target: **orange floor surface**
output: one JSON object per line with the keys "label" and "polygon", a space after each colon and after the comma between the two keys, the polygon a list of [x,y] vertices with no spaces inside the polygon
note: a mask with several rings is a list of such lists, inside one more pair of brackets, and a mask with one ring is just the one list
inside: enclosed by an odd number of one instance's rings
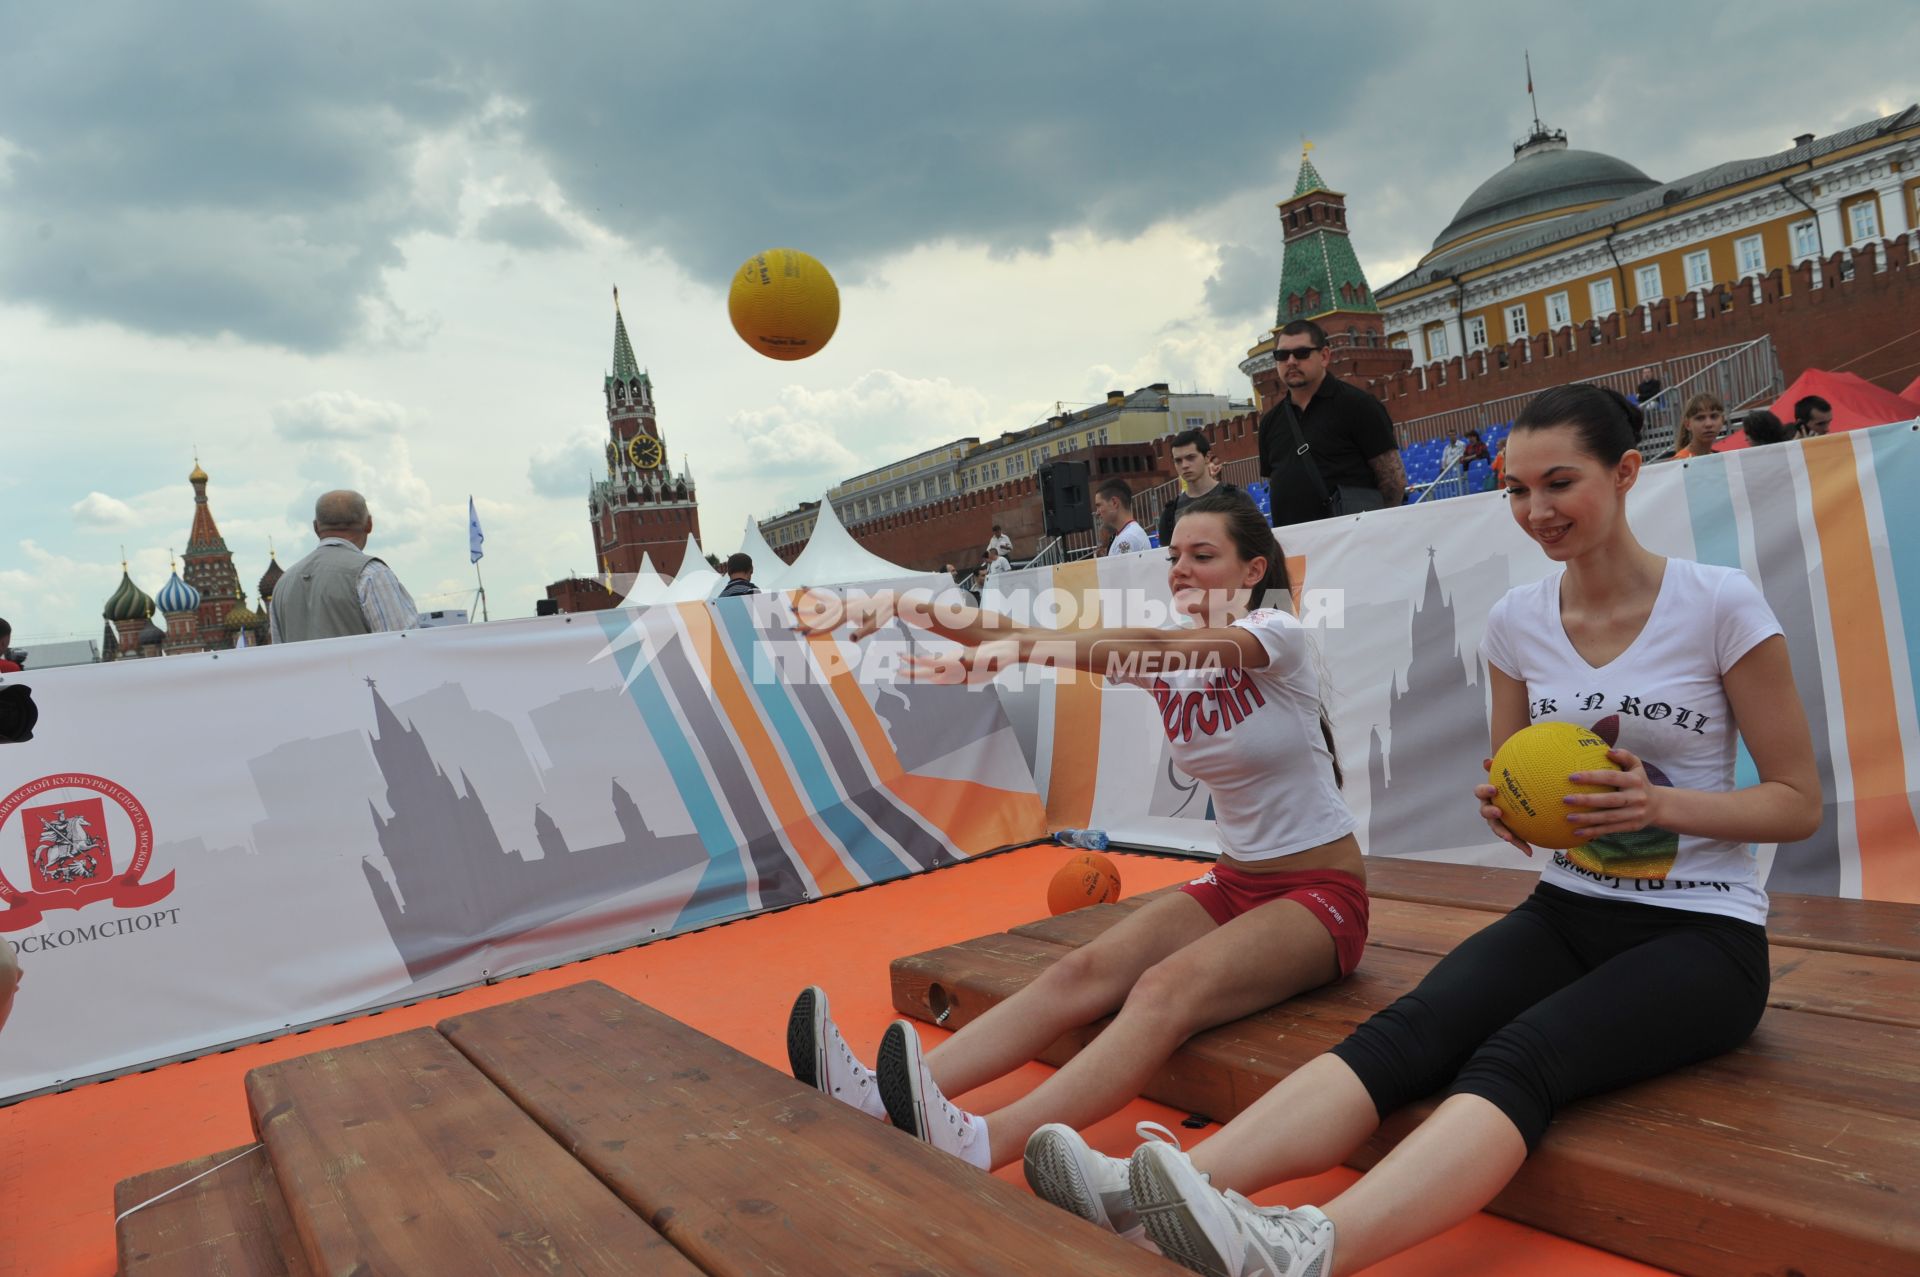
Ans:
{"label": "orange floor surface", "polygon": [[[1045,915],[1045,886],[1070,849],[1032,847],[329,1026],[0,1108],[0,1273],[53,1277],[97,1277],[115,1271],[112,1188],[122,1178],[252,1141],[241,1081],[247,1070],[267,1063],[434,1023],[447,1017],[590,978],[605,982],[775,1067],[785,1068],[784,1019],[800,983],[820,983],[853,1047],[869,1060],[892,1018],[887,966],[894,957],[1006,929]],[[1660,1271],[1485,1214],[1368,1271],[1394,1277],[1553,1273],[1558,1277],[1619,1277]],[[1185,1114],[1137,1100],[1087,1133],[1094,1146],[1119,1155],[1134,1148],[1133,1123],[1146,1118],[1170,1126],[1191,1144],[1208,1132],[1179,1130]],[[1192,877],[1194,861],[1115,854],[1128,895]],[[1323,1202],[1355,1178],[1344,1169],[1259,1194],[1261,1203]],[[970,1108],[988,1111],[1031,1088],[1048,1070],[1031,1065],[964,1098]],[[1017,1163],[998,1174],[1024,1186]],[[922,1028],[929,1043],[941,1032]]]}

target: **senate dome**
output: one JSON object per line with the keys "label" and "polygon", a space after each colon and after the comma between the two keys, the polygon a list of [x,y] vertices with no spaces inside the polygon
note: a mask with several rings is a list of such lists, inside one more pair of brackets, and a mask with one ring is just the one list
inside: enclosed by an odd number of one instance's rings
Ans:
{"label": "senate dome", "polygon": [[1434,253],[1497,227],[1548,220],[1550,216],[1625,197],[1658,186],[1658,182],[1624,160],[1598,152],[1567,148],[1563,132],[1539,130],[1516,147],[1514,162],[1482,183],[1466,200],[1433,242]]}

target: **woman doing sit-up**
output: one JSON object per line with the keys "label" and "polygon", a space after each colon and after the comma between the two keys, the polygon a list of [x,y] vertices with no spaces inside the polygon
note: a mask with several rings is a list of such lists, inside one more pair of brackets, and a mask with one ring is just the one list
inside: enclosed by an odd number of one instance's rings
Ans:
{"label": "woman doing sit-up", "polygon": [[[1767,904],[1750,844],[1804,840],[1820,824],[1821,796],[1809,731],[1780,628],[1757,588],[1739,570],[1656,556],[1638,543],[1626,520],[1626,498],[1640,472],[1639,410],[1613,392],[1578,385],[1544,392],[1527,407],[1511,434],[1505,483],[1515,521],[1562,570],[1509,592],[1491,611],[1482,649],[1489,665],[1493,746],[1535,721],[1571,721],[1611,740],[1617,770],[1572,775],[1607,791],[1567,797],[1583,841],[1552,856],[1534,893],[1508,915],[1462,943],[1407,994],[1288,1077],[1189,1156],[1166,1144],[1144,1144],[1130,1160],[1130,1204],[1162,1251],[1196,1272],[1324,1277],[1354,1272],[1436,1234],[1484,1207],[1510,1180],[1566,1104],[1730,1050],[1753,1032],[1768,998]],[[1444,1089],[1439,1108],[1370,1171],[1323,1207],[1260,1209],[1239,1194],[1341,1165],[1395,1109]],[[1532,855],[1500,822],[1490,785],[1475,790],[1493,833]],[[1757,767],[1758,783],[1735,789],[1736,729]]]}
{"label": "woman doing sit-up", "polygon": [[[997,660],[1048,660],[1105,675],[1135,663],[1129,681],[1155,697],[1175,764],[1212,790],[1221,854],[1212,867],[1180,892],[1142,907],[1085,946],[1069,951],[1029,985],[923,1055],[912,1024],[896,1021],[882,1038],[876,1075],[856,1060],[830,1018],[825,993],[812,987],[800,994],[789,1022],[790,1063],[799,1078],[984,1169],[1018,1158],[1042,1123],[1088,1124],[1121,1108],[1187,1037],[1334,980],[1353,969],[1364,947],[1368,906],[1353,819],[1341,797],[1310,637],[1287,609],[1289,585],[1274,534],[1250,499],[1236,490],[1183,502],[1169,551],[1168,577],[1176,609],[1194,628],[1051,629],[1019,627],[997,614],[885,597],[862,604],[857,638],[896,614],[962,645],[962,655],[944,666],[949,675]],[[1116,1018],[1086,1049],[1025,1097],[990,1113],[966,1113],[948,1100],[1025,1065],[1062,1034],[1118,1011]],[[1125,1194],[1124,1162],[1120,1178],[1057,1187],[1075,1196],[1083,1213],[1124,1233],[1135,1227],[1130,1216],[1106,1214],[1101,1202]],[[1078,1163],[1050,1158],[1044,1138],[1029,1157],[1029,1177],[1078,1176]]]}

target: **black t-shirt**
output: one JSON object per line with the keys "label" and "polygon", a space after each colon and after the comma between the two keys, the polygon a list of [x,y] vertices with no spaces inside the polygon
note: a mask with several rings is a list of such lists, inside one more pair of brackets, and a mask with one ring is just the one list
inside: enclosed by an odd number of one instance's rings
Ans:
{"label": "black t-shirt", "polygon": [[[1379,489],[1369,460],[1398,449],[1386,407],[1367,391],[1328,374],[1300,416],[1301,432],[1317,465],[1328,493],[1340,487]],[[1300,459],[1284,414],[1292,400],[1288,395],[1262,418],[1259,428],[1261,471],[1269,479],[1272,517],[1275,526],[1309,521],[1326,515],[1323,496]]]}
{"label": "black t-shirt", "polygon": [[[1183,502],[1195,499],[1187,494],[1176,492],[1163,508],[1158,521],[1159,545],[1164,548],[1170,545],[1170,540],[1178,515],[1179,506]],[[1207,495],[1219,492],[1236,493],[1242,491],[1234,485],[1223,481],[1216,484]]]}

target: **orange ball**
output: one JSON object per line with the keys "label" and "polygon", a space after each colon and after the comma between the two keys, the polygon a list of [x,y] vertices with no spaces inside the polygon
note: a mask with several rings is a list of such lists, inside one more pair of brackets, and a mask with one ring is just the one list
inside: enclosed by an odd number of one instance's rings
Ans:
{"label": "orange ball", "polygon": [[1082,852],[1064,863],[1051,880],[1048,890],[1048,906],[1051,914],[1056,916],[1088,905],[1114,902],[1119,898],[1121,886],[1120,877],[1115,866],[1106,856],[1091,852]]}

